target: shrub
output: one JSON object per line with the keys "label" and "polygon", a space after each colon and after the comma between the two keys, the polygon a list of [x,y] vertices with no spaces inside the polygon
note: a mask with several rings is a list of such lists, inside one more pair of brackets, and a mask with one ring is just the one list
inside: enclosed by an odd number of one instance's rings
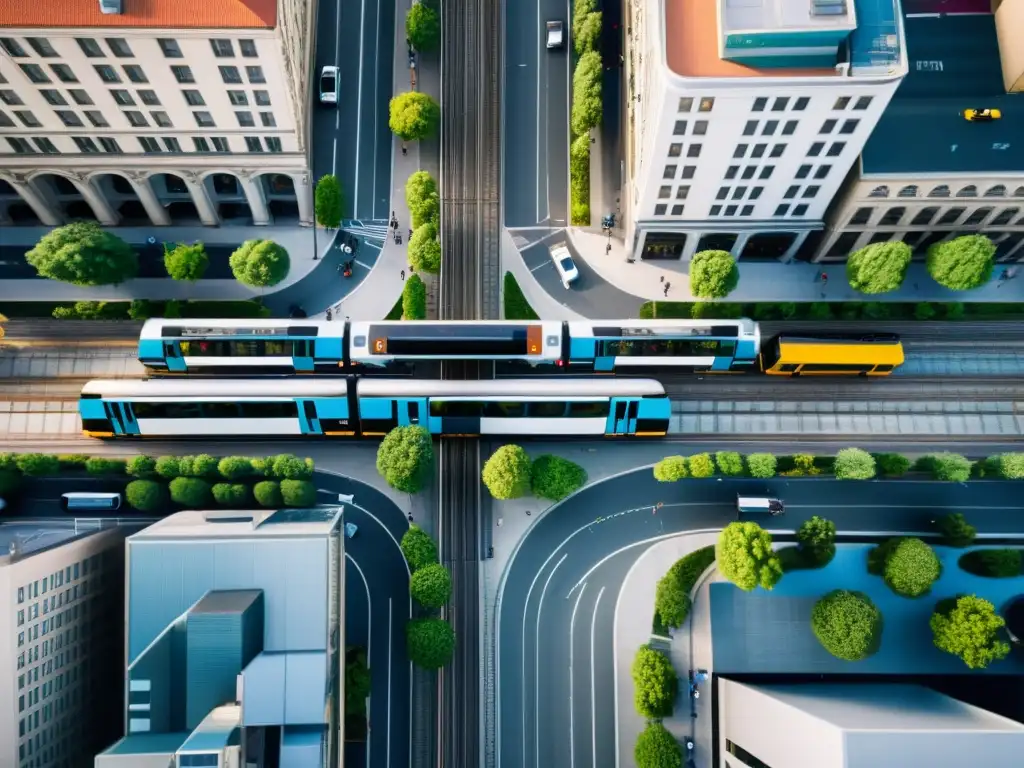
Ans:
{"label": "shrub", "polygon": [[166,479],[172,479],[182,475],[180,458],[176,456],[162,456],[157,458],[154,468],[156,473],[160,476]]}
{"label": "shrub", "polygon": [[311,459],[303,459],[291,454],[281,454],[274,457],[270,462],[269,475],[277,478],[305,480],[313,476],[314,465]]}
{"label": "shrub", "polygon": [[426,53],[434,50],[438,47],[440,40],[440,24],[437,11],[429,5],[419,2],[415,2],[406,14],[406,35],[414,50]]}
{"label": "shrub", "polygon": [[199,454],[192,456],[182,457],[181,464],[182,474],[194,477],[206,478],[215,477],[217,473],[218,460],[214,457],[208,454]]}
{"label": "shrub", "polygon": [[690,264],[690,287],[692,296],[710,299],[724,298],[738,285],[739,273],[734,257],[728,251],[714,250],[707,250],[695,254]]}
{"label": "shrub", "polygon": [[211,488],[209,483],[202,479],[190,477],[176,477],[169,482],[169,488],[171,500],[184,507],[194,509],[201,509],[209,506],[211,499]]}
{"label": "shrub", "polygon": [[84,469],[90,457],[82,454],[62,454],[57,456],[58,462],[61,469],[70,470],[75,470]]}
{"label": "shrub", "polygon": [[19,454],[9,453],[0,453],[0,470],[18,470],[17,459]]}
{"label": "shrub", "polygon": [[871,455],[874,457],[876,466],[878,470],[883,476],[894,477],[902,476],[909,470],[911,463],[907,457],[897,453],[877,453]]}
{"label": "shrub", "polygon": [[531,462],[526,452],[520,445],[508,444],[500,447],[487,459],[482,470],[482,481],[495,499],[505,500],[518,498],[526,494],[531,482]]}
{"label": "shrub", "polygon": [[217,470],[219,475],[225,479],[232,480],[249,477],[254,474],[254,470],[252,460],[246,457],[238,456],[230,456],[222,458],[218,463]]}
{"label": "shrub", "polygon": [[413,571],[410,583],[410,595],[422,606],[429,609],[440,608],[450,599],[452,587],[451,577],[447,569],[439,563],[431,563]]}
{"label": "shrub", "polygon": [[747,456],[747,466],[749,474],[754,478],[765,479],[774,477],[776,473],[777,459],[774,454],[766,453],[754,453]]}
{"label": "shrub", "polygon": [[836,527],[833,522],[815,515],[801,524],[796,533],[796,537],[806,561],[815,568],[823,566],[832,560],[835,554]]}
{"label": "shrub", "polygon": [[129,475],[140,478],[150,478],[156,474],[156,460],[150,456],[144,455],[137,455],[128,460],[125,470]]}
{"label": "shrub", "polygon": [[410,660],[419,667],[431,670],[441,668],[451,659],[455,645],[455,636],[452,628],[445,620],[434,618],[410,620],[406,626],[407,647]]}
{"label": "shrub", "polygon": [[436,133],[440,120],[440,106],[433,98],[423,92],[411,91],[398,94],[391,99],[389,106],[389,126],[391,131],[400,138],[407,141],[417,141],[432,136]]}
{"label": "shrub", "polygon": [[572,133],[577,136],[586,134],[601,123],[603,111],[602,93],[603,71],[601,57],[596,51],[588,51],[579,57],[573,76],[570,122]]}
{"label": "shrub", "polygon": [[50,230],[42,237],[35,247],[25,253],[25,260],[36,269],[40,277],[86,286],[117,284],[136,276],[138,269],[137,255],[130,246],[118,237],[103,229],[96,222],[76,222]]}
{"label": "shrub", "polygon": [[533,463],[530,469],[531,489],[534,496],[554,501],[560,501],[578,490],[586,483],[587,473],[583,467],[569,460],[555,455],[546,454],[538,457]]}
{"label": "shrub", "polygon": [[285,507],[314,507],[317,502],[317,490],[314,484],[307,480],[285,479],[280,481],[280,488],[282,500]]}
{"label": "shrub", "polygon": [[959,558],[958,565],[965,571],[977,576],[993,578],[1009,578],[1021,575],[1022,565],[1022,554],[1020,549],[1000,548],[971,550]]}
{"label": "shrub", "polygon": [[119,458],[91,457],[86,463],[85,467],[87,472],[92,475],[124,474],[126,470],[127,461]]}
{"label": "shrub", "polygon": [[964,456],[949,452],[940,452],[924,457],[926,464],[935,479],[943,481],[964,482],[969,479],[971,470],[971,462]]}
{"label": "shrub", "polygon": [[925,302],[921,302],[915,305],[914,312],[915,319],[922,321],[928,321],[933,319],[937,315],[937,311],[932,304]]}
{"label": "shrub", "polygon": [[992,274],[996,246],[986,235],[966,235],[947,241],[933,244],[928,249],[926,265],[929,273],[936,282],[952,290],[970,290],[981,286],[988,282]]}
{"label": "shrub", "polygon": [[433,468],[433,447],[430,433],[423,427],[416,424],[392,429],[381,442],[376,456],[376,467],[378,472],[393,489],[409,493],[414,493],[420,490],[429,478]]}
{"label": "shrub", "polygon": [[224,507],[235,508],[246,508],[250,506],[251,502],[251,495],[249,487],[244,484],[234,483],[217,483],[212,486],[212,495],[217,504]]}
{"label": "shrub", "polygon": [[879,648],[883,622],[881,613],[866,594],[836,589],[818,600],[812,610],[811,622],[812,630],[820,643],[832,656],[849,661],[859,661],[875,653]]}
{"label": "shrub", "polygon": [[277,285],[287,276],[290,270],[290,258],[286,248],[270,240],[250,240],[243,243],[229,258],[229,265],[236,280],[250,288],[265,288]]}
{"label": "shrub", "polygon": [[408,245],[408,254],[409,262],[415,270],[437,275],[440,271],[442,258],[441,244],[439,240],[437,225],[430,221],[421,225],[414,230]]}
{"label": "shrub", "polygon": [[643,646],[638,649],[631,668],[635,691],[634,701],[637,712],[647,718],[663,718],[671,715],[678,685],[678,679],[668,657],[650,646]]}
{"label": "shrub", "polygon": [[1024,479],[1024,453],[1004,453],[992,458],[995,458],[996,471],[1000,477],[1007,479]]}
{"label": "shrub", "polygon": [[691,552],[677,561],[659,581],[656,588],[655,605],[657,617],[665,627],[680,628],[685,621],[691,608],[690,594],[700,577],[715,560],[715,548],[711,545]]}
{"label": "shrub", "polygon": [[719,470],[723,475],[735,477],[744,475],[744,470],[743,463],[741,455],[737,452],[729,451],[720,451],[715,454],[715,462]]}
{"label": "shrub", "polygon": [[675,482],[689,476],[689,472],[687,464],[686,458],[682,456],[667,456],[654,465],[653,472],[655,479],[660,482]]}
{"label": "shrub", "polygon": [[437,183],[429,173],[423,170],[412,173],[405,184],[405,196],[412,220],[411,224],[414,229],[418,228],[427,222],[436,224],[439,216],[440,206]]}
{"label": "shrub", "polygon": [[503,279],[503,293],[504,317],[508,320],[537,320],[539,317],[525,297],[520,286],[511,272],[505,272]]}
{"label": "shrub", "polygon": [[144,512],[159,512],[167,508],[168,502],[168,494],[167,489],[161,482],[145,479],[139,479],[128,483],[125,489],[125,498],[128,505],[137,510]]}
{"label": "shrub", "polygon": [[329,229],[337,229],[341,225],[344,204],[340,180],[334,175],[324,175],[317,182],[314,194],[314,203],[315,217],[318,224]]}
{"label": "shrub", "polygon": [[202,242],[197,242],[190,244],[180,243],[171,248],[165,243],[164,248],[164,265],[169,276],[176,281],[194,282],[202,278],[208,268],[209,258]]}
{"label": "shrub", "polygon": [[876,473],[875,460],[870,453],[859,448],[845,448],[838,451],[834,463],[834,474],[837,479],[848,479],[861,480],[873,478]]}
{"label": "shrub", "polygon": [[415,572],[429,565],[438,563],[438,551],[435,542],[423,529],[415,525],[410,525],[409,529],[403,535],[400,546],[411,570]]}
{"label": "shrub", "polygon": [[280,484],[276,481],[268,480],[257,482],[253,488],[254,499],[262,507],[272,509],[278,509],[284,506],[281,494]]}
{"label": "shrub", "polygon": [[954,547],[967,547],[974,541],[977,533],[976,528],[970,525],[961,513],[949,513],[938,519],[937,525],[943,539],[944,544]]}
{"label": "shrub", "polygon": [[665,727],[661,722],[649,721],[638,737],[634,750],[634,758],[637,768],[682,768],[682,754],[678,743],[675,738]]}
{"label": "shrub", "polygon": [[411,274],[404,284],[402,294],[402,315],[404,320],[421,320],[426,319],[426,288],[421,278],[415,274]]}
{"label": "shrub", "polygon": [[910,598],[916,598],[928,593],[932,585],[941,576],[941,564],[931,547],[920,539],[912,538],[903,538],[886,542],[884,552],[884,564],[882,568],[882,575],[887,585],[899,595]]}
{"label": "shrub", "polygon": [[709,454],[705,453],[690,456],[687,462],[691,476],[695,478],[707,478],[712,477],[715,473],[715,467],[714,462]]}
{"label": "shrub", "polygon": [[855,290],[865,294],[878,294],[887,293],[899,289],[905,279],[907,270],[912,258],[912,249],[902,241],[871,243],[850,255],[846,265],[846,272],[849,283]]}
{"label": "shrub", "polygon": [[770,591],[782,576],[782,567],[777,554],[772,548],[772,536],[754,522],[733,522],[724,528],[720,534],[716,546],[716,560],[719,570],[726,579],[745,591],[750,591],[759,586]]}
{"label": "shrub", "polygon": [[589,226],[591,217],[589,204],[590,200],[590,142],[588,133],[583,133],[576,137],[570,144],[570,206],[571,224],[578,226]]}
{"label": "shrub", "polygon": [[1005,620],[996,613],[992,603],[973,595],[964,595],[957,598],[940,601],[929,622],[935,646],[941,650],[959,656],[970,669],[982,669],[994,662],[1004,659],[1010,653],[1010,645],[1003,640]]}
{"label": "shrub", "polygon": [[593,11],[583,16],[580,23],[573,25],[574,46],[578,55],[582,55],[588,51],[595,50],[600,37],[602,26],[602,13],[598,11]]}
{"label": "shrub", "polygon": [[4,469],[0,469],[0,497],[10,494],[17,490],[21,483],[21,475],[15,471]]}
{"label": "shrub", "polygon": [[32,476],[55,475],[59,473],[59,461],[55,455],[34,453],[18,454],[15,459],[16,467],[25,475]]}

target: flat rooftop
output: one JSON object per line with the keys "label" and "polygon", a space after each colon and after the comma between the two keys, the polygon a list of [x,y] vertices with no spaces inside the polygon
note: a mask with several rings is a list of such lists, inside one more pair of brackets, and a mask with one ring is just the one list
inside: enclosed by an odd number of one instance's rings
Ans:
{"label": "flat rooftop", "polygon": [[122,0],[123,13],[117,14],[105,14],[100,11],[98,0],[0,0],[0,28],[148,27],[153,28],[273,28],[276,24],[277,0]]}
{"label": "flat rooftop", "polygon": [[812,0],[721,0],[724,5],[723,21],[726,32],[753,31],[824,30],[853,28],[855,20],[854,0],[846,0],[843,14],[812,16]]}
{"label": "flat rooftop", "polygon": [[72,520],[55,520],[52,524],[12,523],[0,524],[0,562],[9,555],[12,544],[17,546],[22,557],[54,547],[88,533],[94,533],[95,529],[78,529]]}
{"label": "flat rooftop", "polygon": [[327,536],[333,530],[342,511],[340,506],[307,509],[288,509],[276,511],[184,511],[165,517],[129,538],[129,542],[136,541],[164,539],[208,539],[223,538],[227,539],[293,536]]}
{"label": "flat rooftop", "polygon": [[[1024,172],[1024,96],[1005,94],[993,15],[979,14],[905,18],[909,71],[866,144],[862,156],[862,175],[880,174]],[[960,113],[969,108],[1002,110],[1002,118],[989,123],[968,123]]]}

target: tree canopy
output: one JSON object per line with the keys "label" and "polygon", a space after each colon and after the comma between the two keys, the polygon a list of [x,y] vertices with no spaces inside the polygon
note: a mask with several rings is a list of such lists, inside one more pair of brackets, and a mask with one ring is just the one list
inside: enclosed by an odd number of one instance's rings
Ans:
{"label": "tree canopy", "polygon": [[421,225],[414,230],[409,242],[408,255],[409,261],[416,270],[438,275],[440,270],[442,254],[437,228],[434,223],[429,222]]}
{"label": "tree canopy", "polygon": [[419,526],[412,524],[402,537],[400,546],[411,570],[415,572],[432,564],[437,564],[439,559],[437,547],[432,538]]}
{"label": "tree canopy", "polygon": [[406,202],[412,218],[412,227],[416,229],[426,223],[432,223],[437,226],[440,212],[440,201],[437,184],[429,173],[423,170],[412,173],[406,182],[405,191]]}
{"label": "tree canopy", "polygon": [[751,591],[759,586],[769,590],[781,579],[783,572],[779,556],[772,548],[772,536],[754,522],[734,522],[725,527],[720,534],[716,546],[716,561],[721,574],[738,587],[746,591]]}
{"label": "tree canopy", "polygon": [[580,56],[574,72],[570,123],[573,134],[578,135],[585,134],[600,124],[603,112],[602,91],[602,82],[603,70],[599,53],[591,50]]}
{"label": "tree canopy", "polygon": [[835,554],[836,527],[833,522],[815,515],[801,524],[796,533],[796,537],[802,551],[811,563],[819,567],[831,561]]}
{"label": "tree canopy", "polygon": [[441,31],[438,12],[433,8],[421,2],[415,2],[406,14],[406,35],[415,51],[423,53],[430,52],[436,49],[440,42]]}
{"label": "tree canopy", "polygon": [[389,127],[394,134],[407,141],[415,141],[430,137],[436,133],[440,120],[440,108],[437,102],[427,94],[416,91],[400,93],[390,100]]}
{"label": "tree canopy", "polygon": [[902,285],[912,258],[912,249],[902,241],[869,244],[850,255],[846,265],[847,278],[852,288],[864,294],[881,294],[896,290]]}
{"label": "tree canopy", "polygon": [[693,296],[710,299],[724,298],[738,285],[739,273],[734,257],[728,251],[714,250],[707,250],[695,254],[690,264],[690,289]]}
{"label": "tree canopy", "polygon": [[977,531],[975,527],[969,524],[962,513],[950,513],[938,518],[937,525],[942,537],[944,544],[954,547],[967,547],[974,541]]}
{"label": "tree canopy", "polygon": [[140,479],[129,482],[125,489],[125,498],[129,506],[137,510],[145,512],[154,512],[166,510],[169,498],[167,490],[163,483],[145,479]]}
{"label": "tree canopy", "polygon": [[412,274],[405,282],[402,293],[402,315],[405,320],[421,320],[426,319],[426,286],[418,275]]}
{"label": "tree canopy", "polygon": [[777,458],[774,454],[766,453],[755,453],[747,456],[747,466],[749,474],[753,477],[764,479],[770,478],[775,476],[777,469]]}
{"label": "tree canopy", "polygon": [[452,589],[451,577],[447,569],[439,563],[430,563],[413,571],[410,583],[410,595],[424,608],[433,609],[442,607],[450,598]]}
{"label": "tree canopy", "polygon": [[974,595],[964,595],[957,598],[940,601],[929,622],[931,627],[935,646],[941,650],[959,656],[970,669],[982,669],[1006,657],[1010,651],[1010,645],[1003,640],[1005,620],[996,613],[992,603]]}
{"label": "tree canopy", "polygon": [[835,657],[849,661],[857,661],[866,658],[877,651],[880,643],[883,622],[881,613],[866,594],[851,591],[835,590],[822,597],[813,607],[811,620],[812,630],[823,647]]}
{"label": "tree canopy", "polygon": [[690,593],[696,585],[699,578],[715,560],[715,547],[707,546],[692,552],[679,559],[659,581],[656,586],[655,607],[657,616],[666,627],[677,628],[681,627],[687,617],[691,607]]}
{"label": "tree canopy", "polygon": [[482,471],[482,480],[494,498],[504,500],[518,498],[524,495],[530,489],[531,475],[531,461],[525,450],[520,445],[508,444],[500,447],[487,459]]}
{"label": "tree canopy", "polygon": [[663,718],[671,715],[678,686],[678,680],[669,658],[659,651],[649,646],[643,646],[638,649],[631,668],[635,691],[634,701],[637,712],[646,718]]}
{"label": "tree canopy", "polygon": [[583,467],[567,459],[552,454],[543,454],[534,460],[531,467],[531,489],[534,496],[553,501],[560,501],[578,490],[586,483],[587,473]]}
{"label": "tree canopy", "polygon": [[678,743],[675,738],[665,727],[661,722],[650,721],[638,736],[634,751],[634,757],[637,768],[682,768],[682,754]]}
{"label": "tree canopy", "polygon": [[193,282],[202,278],[208,268],[209,260],[204,244],[200,242],[190,244],[180,243],[171,248],[164,244],[164,262],[167,273],[173,280]]}
{"label": "tree canopy", "polygon": [[207,481],[192,477],[176,477],[170,481],[168,488],[170,493],[171,500],[184,507],[192,509],[202,509],[210,505],[211,497],[211,486]]}
{"label": "tree canopy", "polygon": [[326,228],[333,229],[339,228],[342,220],[344,203],[340,180],[334,175],[324,175],[318,180],[315,190],[315,214],[317,223]]}
{"label": "tree canopy", "polygon": [[655,479],[660,482],[675,482],[689,476],[688,468],[686,458],[679,455],[665,457],[654,465],[653,472]]}
{"label": "tree canopy", "polygon": [[410,660],[419,667],[426,669],[438,669],[450,661],[455,647],[455,637],[453,629],[446,621],[436,618],[424,618],[410,620],[406,625],[407,647]]}
{"label": "tree canopy", "polygon": [[876,471],[876,465],[875,458],[869,453],[860,448],[850,447],[838,451],[833,464],[833,471],[837,479],[848,479],[861,480],[874,478]]}
{"label": "tree canopy", "polygon": [[418,492],[427,482],[432,471],[434,457],[432,439],[427,429],[419,425],[394,427],[385,437],[379,447],[376,460],[376,466],[379,473],[389,485],[397,490],[409,493]]}
{"label": "tree canopy", "polygon": [[931,547],[921,539],[913,538],[902,538],[891,540],[879,546],[884,557],[882,573],[884,580],[893,591],[904,597],[915,598],[926,594],[941,574],[941,563]]}
{"label": "tree canopy", "polygon": [[602,29],[602,12],[593,10],[581,15],[577,13],[574,22],[573,31],[574,45],[577,55],[583,56],[586,52],[596,50]]}
{"label": "tree canopy", "polygon": [[965,235],[948,241],[936,243],[929,247],[926,262],[928,272],[936,282],[952,290],[970,290],[986,284],[992,275],[996,246],[986,235]]}
{"label": "tree canopy", "polygon": [[34,247],[25,254],[25,259],[43,277],[83,286],[117,284],[135,277],[138,271],[138,259],[133,249],[118,237],[104,230],[96,222],[75,222],[54,229],[44,235]]}
{"label": "tree canopy", "polygon": [[233,275],[241,283],[252,288],[263,288],[275,286],[286,277],[290,269],[290,257],[285,248],[270,240],[250,240],[243,243],[230,257],[229,262]]}
{"label": "tree canopy", "polygon": [[922,460],[925,467],[930,470],[935,479],[944,481],[959,482],[964,482],[969,479],[972,466],[972,462],[962,455],[950,452],[939,452],[925,456]]}

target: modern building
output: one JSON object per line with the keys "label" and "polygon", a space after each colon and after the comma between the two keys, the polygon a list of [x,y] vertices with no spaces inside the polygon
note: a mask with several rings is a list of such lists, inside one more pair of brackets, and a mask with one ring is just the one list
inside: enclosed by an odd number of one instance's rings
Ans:
{"label": "modern building", "polygon": [[183,512],[167,517],[126,540],[126,654],[124,738],[95,757],[95,768],[334,768],[339,765],[343,739],[344,557],[340,507],[315,509],[250,512]]}
{"label": "modern building", "polygon": [[119,732],[118,711],[122,704],[119,693],[110,689],[110,676],[118,673],[122,639],[110,629],[119,626],[123,603],[123,533],[117,528],[78,527],[75,521],[58,520],[51,524],[8,523],[0,525],[0,766],[7,768],[81,768],[91,764],[91,756]]}
{"label": "modern building", "polygon": [[902,21],[897,0],[630,0],[627,12],[626,228],[627,248],[642,259],[688,259],[697,251],[721,248],[745,259],[811,258],[818,244],[807,237],[823,229],[826,209],[875,128],[907,69]]}
{"label": "modern building", "polygon": [[991,768],[1014,768],[1020,765],[1024,741],[1023,724],[917,685],[868,683],[787,685],[754,685],[721,678],[718,682],[719,745],[719,768],[906,768],[913,765],[934,768],[961,768],[966,764]]}
{"label": "modern building", "polygon": [[[829,227],[815,260],[826,262],[844,261],[854,251],[871,243],[902,240],[914,249],[915,258],[924,260],[929,245],[961,234],[986,233],[997,245],[997,261],[1024,261],[1024,140],[1024,95],[1007,94],[999,53],[1012,53],[997,39],[997,17],[990,14],[908,16],[904,21],[910,70],[865,146],[861,159],[828,214]],[[962,114],[966,109],[998,109],[1001,117],[990,122],[968,122]],[[1015,31],[1018,46],[1024,46],[1024,27]]]}
{"label": "modern building", "polygon": [[218,224],[232,219],[258,224],[313,221],[309,152],[309,99],[315,5],[305,0],[59,0],[7,0],[0,4],[0,224],[57,225],[71,219],[94,219],[105,225]]}

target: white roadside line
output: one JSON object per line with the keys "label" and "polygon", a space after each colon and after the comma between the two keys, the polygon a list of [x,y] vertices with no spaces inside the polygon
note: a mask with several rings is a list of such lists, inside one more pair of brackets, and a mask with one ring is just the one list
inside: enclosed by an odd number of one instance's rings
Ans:
{"label": "white roadside line", "polygon": [[[372,634],[372,599],[369,589],[367,580],[364,573],[356,560],[346,551],[345,556],[354,566],[362,579],[367,596],[368,606],[367,637],[367,665],[372,675],[372,644],[371,640]],[[370,751],[371,745],[371,741],[368,737],[367,742],[366,768],[371,768]],[[388,693],[390,709],[390,685]],[[368,695],[367,699],[368,703],[370,699]],[[366,710],[369,712],[369,705]]]}
{"label": "white roadside line", "polygon": [[535,685],[534,692],[534,709],[535,729],[534,733],[535,757],[535,768],[541,767],[539,756],[539,711],[540,707],[539,700],[539,666],[540,644],[539,640],[543,602],[550,583],[555,573],[567,556],[566,554],[552,569],[547,578],[540,594],[535,622],[534,652],[535,658],[534,681]]}
{"label": "white roadside line", "polygon": [[[376,167],[378,146],[378,106],[374,98],[373,119],[373,185],[372,189],[373,201],[371,208],[371,216],[376,218],[376,209],[377,199],[376,195],[377,183]],[[378,2],[376,12],[375,50],[374,67],[374,96],[375,98],[380,75],[379,64],[379,56],[381,44],[380,31],[380,19],[381,13],[380,2]],[[393,164],[393,150],[390,155]],[[393,141],[389,143],[393,146]]]}
{"label": "white roadside line", "polygon": [[577,611],[581,600],[585,590],[586,585],[584,584],[578,595],[573,607],[570,624],[569,655],[569,679],[570,683],[569,690],[569,711],[570,716],[569,720],[570,730],[570,767],[575,768],[574,712],[574,703],[573,698],[574,690],[574,629]]}
{"label": "white roadside line", "polygon": [[601,599],[606,587],[602,587],[599,592],[595,603],[591,621],[590,642],[590,671],[591,683],[590,687],[591,709],[592,751],[592,764],[596,764],[597,760],[596,755],[596,686],[595,663],[595,633],[596,619]]}
{"label": "white roadside line", "polygon": [[[355,161],[355,176],[352,208],[354,215],[358,215],[357,207],[358,203],[360,172],[360,147],[363,77],[363,46],[365,31],[365,10],[366,0],[362,0],[360,10],[359,45],[358,55],[359,59],[358,75],[356,120]],[[340,0],[339,5],[339,23],[340,21]],[[340,36],[340,22],[339,24],[339,38]]]}
{"label": "white roadside line", "polygon": [[[541,214],[541,103],[542,96],[541,91],[541,40],[539,35],[536,39],[536,96],[537,100],[536,119],[536,176],[535,191],[537,195],[535,214],[537,221],[543,221]],[[536,23],[533,29],[538,30],[543,29],[541,17],[541,2],[537,0],[536,5]]]}
{"label": "white roadside line", "polygon": [[388,664],[387,681],[388,695],[387,718],[387,731],[386,735],[387,741],[385,766],[390,766],[391,742],[391,726],[392,674],[392,654],[394,643],[392,624],[392,599],[389,597],[388,604],[389,611],[388,632]]}

